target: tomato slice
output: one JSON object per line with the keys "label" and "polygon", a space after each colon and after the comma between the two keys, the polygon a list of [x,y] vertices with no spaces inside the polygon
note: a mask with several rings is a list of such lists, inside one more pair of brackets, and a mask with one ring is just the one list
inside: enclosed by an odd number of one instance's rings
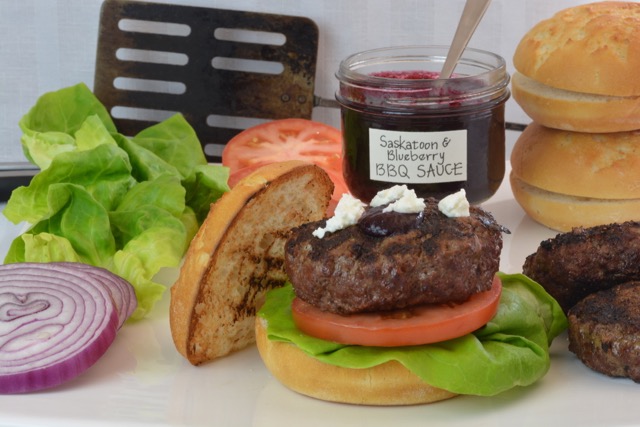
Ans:
{"label": "tomato slice", "polygon": [[296,159],[309,161],[323,168],[329,175],[335,186],[333,197],[335,203],[339,200],[343,193],[348,192],[342,173],[342,136],[340,130],[326,124],[305,119],[292,118],[270,121],[244,130],[231,139],[226,145],[222,153],[222,164],[230,168],[229,186],[231,187],[238,181],[259,166],[274,162]]}
{"label": "tomato slice", "polygon": [[490,290],[473,295],[470,299],[463,303],[455,305],[426,305],[404,310],[386,313],[381,312],[349,315],[345,316],[320,310],[296,297],[292,304],[292,315],[297,327],[306,334],[322,339],[345,344],[388,347],[419,345],[440,342],[459,337],[475,331],[490,321],[498,309],[502,288],[501,280],[495,276]]}

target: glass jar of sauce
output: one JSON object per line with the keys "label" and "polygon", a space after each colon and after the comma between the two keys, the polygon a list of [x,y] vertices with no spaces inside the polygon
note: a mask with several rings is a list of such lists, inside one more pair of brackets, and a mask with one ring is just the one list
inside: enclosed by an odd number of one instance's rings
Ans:
{"label": "glass jar of sauce", "polygon": [[448,51],[448,46],[408,46],[377,49],[358,53],[343,60],[336,75],[339,81],[336,99],[340,105],[344,148],[343,171],[346,182],[352,194],[367,202],[379,191],[397,184],[405,184],[421,197],[435,197],[439,199],[464,188],[469,202],[476,204],[488,199],[496,192],[504,177],[505,165],[505,130],[504,107],[510,93],[508,88],[509,78],[504,59],[494,53],[466,48],[450,79],[438,79]]}

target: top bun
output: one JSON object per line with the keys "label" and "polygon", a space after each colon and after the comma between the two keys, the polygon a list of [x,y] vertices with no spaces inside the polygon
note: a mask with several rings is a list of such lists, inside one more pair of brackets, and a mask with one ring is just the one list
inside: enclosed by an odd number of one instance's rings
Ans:
{"label": "top bun", "polygon": [[551,87],[575,92],[615,96],[640,96],[640,80],[637,73],[640,68],[640,3],[606,1],[573,7],[559,12],[549,19],[540,22],[525,35],[517,47],[513,59],[515,68],[525,76]]}
{"label": "top bun", "polygon": [[210,212],[189,246],[179,277],[171,289],[169,320],[173,340],[177,350],[192,364],[197,365],[243,348],[255,341],[254,326],[256,312],[267,290],[284,284],[286,277],[284,270],[284,245],[292,228],[307,222],[318,221],[324,217],[333,192],[334,186],[327,173],[318,166],[298,160],[263,165],[241,180],[211,206]]}

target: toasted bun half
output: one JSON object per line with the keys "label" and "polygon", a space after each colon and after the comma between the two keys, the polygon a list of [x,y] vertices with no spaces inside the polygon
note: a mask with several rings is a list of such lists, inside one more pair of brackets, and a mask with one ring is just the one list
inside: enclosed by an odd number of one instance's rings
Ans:
{"label": "toasted bun half", "polygon": [[615,132],[640,129],[640,79],[636,78],[640,64],[640,3],[630,2],[604,1],[568,8],[537,24],[527,32],[518,45],[514,54],[513,62],[516,69],[512,81],[512,93],[515,100],[533,120],[546,126],[560,129],[587,132]]}
{"label": "toasted bun half", "polygon": [[273,287],[282,285],[286,279],[284,271],[284,244],[291,229],[304,223],[324,218],[334,187],[327,173],[317,166],[301,161],[289,161],[267,165],[258,169],[241,180],[215,203],[189,247],[178,279],[171,289],[170,312],[170,328],[176,349],[193,364],[197,365],[245,347],[254,342],[254,320],[257,309],[262,303],[265,292]]}
{"label": "toasted bun half", "polygon": [[640,129],[640,96],[632,96],[626,97],[602,95],[575,92],[551,87],[527,77],[517,72],[512,75],[512,94],[514,99],[531,119],[545,126],[557,129],[574,131],[598,133],[627,131]]}
{"label": "toasted bun half", "polygon": [[578,226],[588,226],[640,219],[640,131],[596,134],[551,129],[534,122],[528,126],[518,139],[512,150],[510,183],[515,199],[533,219],[555,230],[566,231]]}
{"label": "toasted bun half", "polygon": [[410,405],[432,403],[458,396],[448,391],[431,386],[397,362],[393,361],[367,369],[351,369],[327,364],[309,356],[293,344],[269,340],[267,335],[265,318],[256,317],[255,330],[257,347],[266,367],[278,381],[292,390],[311,397],[327,401],[363,405]]}

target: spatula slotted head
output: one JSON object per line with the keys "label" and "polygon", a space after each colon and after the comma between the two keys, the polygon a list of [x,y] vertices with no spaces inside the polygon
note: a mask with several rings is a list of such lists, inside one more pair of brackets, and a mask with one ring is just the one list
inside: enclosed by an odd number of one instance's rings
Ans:
{"label": "spatula slotted head", "polygon": [[209,161],[218,162],[225,143],[244,128],[268,120],[292,117],[310,118],[313,109],[318,40],[318,28],[312,20],[302,17],[122,0],[108,0],[103,3],[101,11],[94,86],[95,94],[111,113],[120,132],[131,137],[143,129],[176,113],[182,113],[197,133]]}

